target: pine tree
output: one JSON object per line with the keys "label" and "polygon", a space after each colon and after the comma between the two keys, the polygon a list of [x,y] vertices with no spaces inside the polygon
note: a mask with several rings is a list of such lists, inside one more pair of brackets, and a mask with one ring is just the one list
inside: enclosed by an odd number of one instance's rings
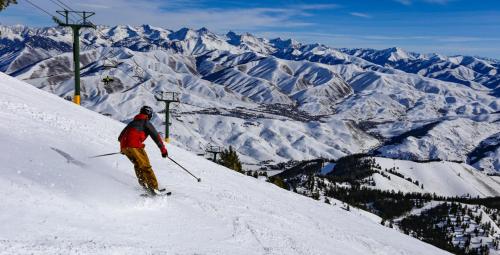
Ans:
{"label": "pine tree", "polygon": [[[270,176],[267,181],[272,183],[279,187],[283,188],[284,189],[288,189],[288,185],[285,183],[283,179],[282,179],[278,176]],[[294,191],[297,192],[296,188]]]}
{"label": "pine tree", "polygon": [[219,163],[220,164],[234,170],[238,172],[242,172],[242,168],[241,163],[237,154],[235,150],[234,151],[231,145],[227,151],[226,149],[221,153]]}
{"label": "pine tree", "polygon": [[320,196],[321,195],[317,192],[313,192],[311,196],[313,199],[318,200],[319,200]]}
{"label": "pine tree", "polygon": [[252,175],[254,178],[258,178],[258,176],[259,176],[257,171],[254,171]]}
{"label": "pine tree", "polygon": [[324,202],[328,204],[331,204],[328,198],[326,197],[325,196],[325,201]]}
{"label": "pine tree", "polygon": [[4,10],[7,7],[11,4],[17,4],[17,0],[0,0],[0,11]]}

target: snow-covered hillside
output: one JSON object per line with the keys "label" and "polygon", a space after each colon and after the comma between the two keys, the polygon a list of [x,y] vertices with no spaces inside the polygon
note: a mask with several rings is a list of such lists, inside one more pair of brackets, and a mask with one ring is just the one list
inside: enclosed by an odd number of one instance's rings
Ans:
{"label": "snow-covered hillside", "polygon": [[[402,160],[396,160],[384,158],[375,158],[376,162],[384,169],[389,169],[393,168],[395,172],[402,174],[402,177],[388,173],[389,179],[377,173],[372,176],[375,184],[372,188],[383,190],[390,190],[406,192],[435,193],[436,195],[449,197],[458,196],[483,197],[500,196],[500,181],[478,171],[469,165],[451,162],[434,162],[420,163]],[[406,179],[411,178],[412,182]]]}
{"label": "snow-covered hillside", "polygon": [[[292,40],[259,38],[250,34],[228,33],[222,36],[203,28],[197,30],[185,28],[176,31],[145,25],[136,27],[130,26],[100,27],[82,32],[82,86],[83,106],[123,122],[132,118],[138,105],[151,104],[158,113],[164,106],[157,103],[153,94],[159,91],[180,92],[182,104],[173,106],[172,135],[175,144],[198,153],[203,152],[205,145],[234,146],[247,164],[258,164],[317,158],[337,158],[354,153],[376,151],[379,155],[404,159],[413,158],[421,160],[432,159],[474,161],[474,166],[488,172],[499,171],[498,157],[499,143],[490,141],[500,129],[500,110],[498,61],[465,56],[449,57],[411,53],[398,48],[383,50],[349,49],[335,49],[321,44],[305,44]],[[0,26],[0,70],[42,89],[63,97],[72,97],[73,90],[70,31],[60,28],[31,28],[23,26]],[[109,85],[100,81],[107,76],[115,78]],[[157,126],[164,123],[162,113],[156,119]],[[481,152],[472,158],[473,152]]]}
{"label": "snow-covered hillside", "polygon": [[[483,171],[479,171],[467,163],[461,163],[446,161],[419,162],[379,157],[370,157],[363,155],[352,155],[340,159],[335,162],[326,162],[320,159],[297,162],[289,162],[284,171],[275,174],[286,181],[291,188],[301,188],[308,194],[311,190],[312,176],[323,181],[328,184],[335,183],[340,186],[362,186],[369,189],[400,192],[407,194],[415,193],[435,195],[448,198],[457,197],[475,198],[500,197],[500,181],[499,176],[489,175]],[[326,194],[328,189],[319,184],[318,190]]]}
{"label": "snow-covered hillside", "polygon": [[0,73],[0,140],[4,146],[0,155],[0,197],[2,201],[0,208],[0,253],[5,254],[145,254],[388,254],[446,254],[443,251],[374,222],[365,217],[281,189],[271,184],[233,172],[174,146],[168,146],[170,155],[202,178],[202,182],[198,183],[168,160],[162,159],[153,143],[148,143],[146,147],[161,184],[173,191],[173,195],[165,198],[145,198],[139,196],[140,191],[130,163],[123,155],[89,159],[92,155],[118,151],[116,137],[123,124],[78,106]]}
{"label": "snow-covered hillside", "polygon": [[[413,128],[409,133],[399,133],[405,131],[404,126],[400,126],[393,130],[387,129],[385,131],[391,139],[376,150],[382,155],[393,158],[425,160],[439,160],[437,159],[452,161],[469,162],[472,154],[476,154],[471,164],[474,164],[491,155],[486,151],[484,140],[489,139],[490,143],[497,140],[495,135],[499,132],[498,120],[500,120],[500,115],[489,118],[456,118],[440,119],[423,125],[417,128]],[[493,143],[488,148],[492,151],[499,144]],[[490,168],[485,167],[484,169],[495,169],[492,164]]]}
{"label": "snow-covered hillside", "polygon": [[365,49],[343,49],[342,51],[351,55],[360,57],[368,61],[384,66],[395,68],[410,73],[417,73],[424,76],[433,78],[462,84],[486,90],[491,90],[493,94],[500,92],[499,65],[499,61],[495,60],[476,57],[464,56],[457,56],[449,57],[437,54],[422,54],[407,52],[400,48],[395,47],[383,50]]}

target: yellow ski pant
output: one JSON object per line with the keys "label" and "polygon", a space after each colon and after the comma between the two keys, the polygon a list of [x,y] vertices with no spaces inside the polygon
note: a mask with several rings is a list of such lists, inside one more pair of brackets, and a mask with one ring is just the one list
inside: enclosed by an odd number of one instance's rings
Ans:
{"label": "yellow ski pant", "polygon": [[158,189],[158,183],[156,177],[152,168],[150,164],[148,156],[144,148],[124,148],[120,151],[129,158],[129,159],[134,165],[135,172],[138,179],[139,184],[147,188],[154,189]]}

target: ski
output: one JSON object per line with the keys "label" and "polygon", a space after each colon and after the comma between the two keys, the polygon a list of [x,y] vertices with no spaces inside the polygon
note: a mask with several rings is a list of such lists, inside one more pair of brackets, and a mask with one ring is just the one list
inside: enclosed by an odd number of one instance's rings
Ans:
{"label": "ski", "polygon": [[152,197],[165,196],[169,196],[173,193],[169,191],[168,190],[167,192],[165,188],[161,188],[163,189],[156,190],[158,191],[153,193],[146,191],[147,192],[140,195],[140,196],[145,197]]}

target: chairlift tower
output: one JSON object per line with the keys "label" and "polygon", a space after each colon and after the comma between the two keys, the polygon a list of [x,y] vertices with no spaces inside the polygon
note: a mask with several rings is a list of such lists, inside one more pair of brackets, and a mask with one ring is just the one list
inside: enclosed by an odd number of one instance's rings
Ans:
{"label": "chairlift tower", "polygon": [[213,155],[213,162],[216,162],[217,157],[217,153],[218,154],[222,153],[222,148],[223,147],[219,146],[208,144],[205,150],[205,152],[214,154]]}
{"label": "chairlift tower", "polygon": [[160,101],[165,103],[165,141],[168,143],[170,141],[169,134],[169,128],[170,124],[169,117],[170,103],[173,103],[180,102],[179,97],[179,93],[173,92],[157,92],[155,95],[156,101]]}
{"label": "chairlift tower", "polygon": [[[75,89],[73,101],[76,104],[80,105],[80,69],[79,52],[80,48],[79,41],[79,32],[81,28],[95,28],[95,26],[89,21],[87,19],[95,14],[94,12],[78,11],[71,11],[65,10],[56,12],[63,17],[63,21],[55,17],[54,16],[54,20],[59,26],[66,27],[71,27],[73,35],[73,53],[74,71]],[[69,13],[73,13],[83,18],[79,21],[75,22],[69,20]]]}

